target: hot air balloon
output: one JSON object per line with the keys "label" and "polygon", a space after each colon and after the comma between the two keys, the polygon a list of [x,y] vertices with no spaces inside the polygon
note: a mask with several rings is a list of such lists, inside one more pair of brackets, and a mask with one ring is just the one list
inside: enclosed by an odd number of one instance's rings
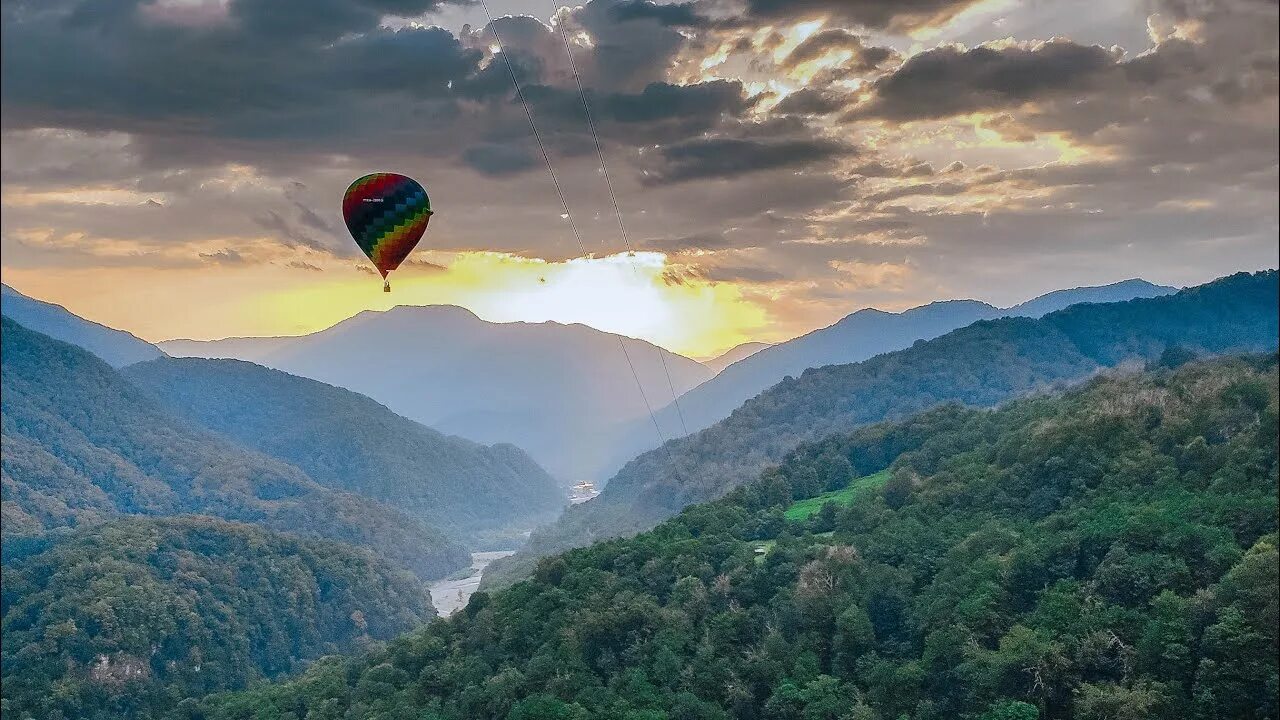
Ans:
{"label": "hot air balloon", "polygon": [[343,214],[345,222],[355,242],[370,259],[384,279],[384,292],[390,292],[388,273],[396,269],[415,247],[427,228],[432,212],[429,199],[421,184],[409,177],[394,173],[381,172],[362,176],[350,185],[343,198]]}

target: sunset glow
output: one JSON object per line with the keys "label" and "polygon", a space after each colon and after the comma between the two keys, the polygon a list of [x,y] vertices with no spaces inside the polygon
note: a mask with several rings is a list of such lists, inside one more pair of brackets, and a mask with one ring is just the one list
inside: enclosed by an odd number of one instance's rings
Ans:
{"label": "sunset glow", "polygon": [[644,339],[685,354],[706,357],[753,338],[770,336],[767,309],[756,300],[747,300],[734,285],[687,278],[673,279],[665,256],[656,252],[550,262],[494,253],[459,253],[441,268],[423,264],[405,267],[395,275],[392,294],[383,293],[377,276],[358,270],[354,261],[309,272],[275,265],[210,269],[173,270],[163,274],[128,268],[96,270],[92,282],[75,283],[75,273],[54,279],[19,270],[6,275],[6,282],[153,341],[177,338],[210,339],[232,336],[299,335],[323,329],[364,310],[385,310],[398,305],[454,304],[465,307],[491,322],[540,322],[583,323],[602,330]]}

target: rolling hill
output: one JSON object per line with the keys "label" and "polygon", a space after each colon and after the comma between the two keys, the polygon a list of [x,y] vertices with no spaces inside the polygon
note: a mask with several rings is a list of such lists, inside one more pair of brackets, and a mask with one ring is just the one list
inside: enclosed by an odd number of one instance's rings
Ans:
{"label": "rolling hill", "polygon": [[[352,390],[378,401],[399,414],[440,431],[484,443],[511,443],[525,450],[563,484],[595,478],[613,457],[614,433],[629,420],[648,416],[646,406],[627,363],[633,364],[650,405],[657,407],[709,378],[713,373],[701,364],[639,340],[609,334],[585,326],[554,323],[489,323],[462,308],[447,306],[397,307],[385,312],[367,311],[320,332],[296,338],[239,338],[212,342],[171,341],[160,344],[169,355],[242,359]],[[627,358],[618,346],[625,343]]]}
{"label": "rolling hill", "polygon": [[1087,377],[1103,368],[1152,359],[1174,345],[1200,353],[1275,350],[1280,326],[1277,316],[1277,274],[1275,270],[1251,274],[1242,273],[1167,296],[1106,304],[1077,304],[1038,319],[1011,317],[979,322],[909,348],[857,363],[806,370],[799,378],[786,379],[738,408],[726,420],[633,459],[608,483],[599,497],[569,509],[556,524],[535,534],[525,551],[489,566],[489,582],[505,582],[530,572],[534,559],[603,538],[645,530],[688,505],[717,498],[749,479],[801,442],[880,420],[899,418],[948,401],[983,407]]}
{"label": "rolling hill", "polygon": [[376,501],[322,487],[295,466],[250,450],[169,412],[101,360],[86,351],[28,329],[5,316],[0,345],[0,424],[3,446],[0,474],[5,557],[19,555],[45,540],[47,532],[99,523],[117,515],[151,515],[203,514],[363,546],[426,577],[440,577],[469,564],[467,551],[421,522]]}
{"label": "rolling hill", "polygon": [[170,410],[229,437],[239,443],[296,466],[319,484],[387,502],[435,527],[469,534],[527,529],[552,518],[565,506],[564,496],[551,477],[519,449],[509,445],[484,446],[461,438],[447,436],[400,416],[367,397],[336,387],[243,361],[165,358],[133,365],[120,372],[166,404]]}

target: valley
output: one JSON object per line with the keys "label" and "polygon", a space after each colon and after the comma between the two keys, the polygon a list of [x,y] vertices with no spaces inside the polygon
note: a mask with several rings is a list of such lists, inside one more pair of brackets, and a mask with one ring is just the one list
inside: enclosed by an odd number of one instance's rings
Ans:
{"label": "valley", "polygon": [[[965,714],[1110,706],[1141,690],[1158,706],[1205,714],[1261,701],[1244,690],[1221,702],[1181,691],[1190,672],[1217,689],[1241,675],[1262,683],[1275,668],[1256,664],[1273,636],[1235,620],[1262,613],[1242,578],[1268,594],[1277,581],[1265,569],[1275,547],[1277,273],[1237,274],[1171,295],[1075,305],[1043,316],[993,318],[859,362],[808,369],[747,401],[724,421],[632,460],[601,492],[589,481],[567,488],[514,445],[478,443],[429,428],[349,389],[240,360],[151,357],[116,368],[84,349],[3,319],[5,704],[26,713],[192,720],[255,720],[287,713],[427,713],[432,718],[517,717],[530,707],[604,717],[607,707],[767,717],[840,702],[869,717],[926,701]],[[1216,597],[1180,677],[1143,659],[1159,641],[1150,620],[1114,623],[1124,613],[1182,613],[1196,592]],[[1138,650],[1139,686],[1079,653],[1105,630]],[[52,305],[39,320],[73,341],[103,334]],[[1076,625],[1056,624],[1048,609],[1090,598],[1108,608]],[[1017,673],[1027,657],[1055,657],[1055,683],[1041,687]],[[1215,637],[1254,632],[1231,660]],[[410,690],[408,667],[430,676],[428,693]],[[741,661],[742,643],[762,648],[758,660]],[[958,682],[973,690],[957,695],[931,684]],[[903,683],[909,668],[924,668],[926,681]],[[953,671],[930,664],[934,652],[946,653]],[[751,352],[720,375],[783,344]],[[1063,565],[1064,547],[1088,555]]]}
{"label": "valley", "polygon": [[440,617],[450,617],[459,610],[465,607],[470,597],[479,587],[482,574],[485,568],[494,561],[511,555],[515,551],[487,551],[471,553],[471,567],[459,571],[448,577],[436,581],[427,586],[430,592],[432,603]]}
{"label": "valley", "polygon": [[261,0],[0,0],[0,720],[1280,720],[1280,0]]}

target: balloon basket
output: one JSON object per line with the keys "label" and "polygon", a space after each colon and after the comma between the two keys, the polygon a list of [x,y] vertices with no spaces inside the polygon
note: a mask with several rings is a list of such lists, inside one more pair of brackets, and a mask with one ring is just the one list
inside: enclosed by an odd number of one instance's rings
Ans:
{"label": "balloon basket", "polygon": [[385,293],[389,293],[391,292],[391,288],[389,282],[390,281],[384,281],[383,292]]}

